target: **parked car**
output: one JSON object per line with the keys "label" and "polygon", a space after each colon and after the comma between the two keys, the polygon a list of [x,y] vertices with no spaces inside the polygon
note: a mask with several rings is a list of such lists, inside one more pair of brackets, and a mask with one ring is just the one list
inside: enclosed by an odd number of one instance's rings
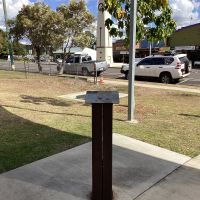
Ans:
{"label": "parked car", "polygon": [[25,58],[32,62],[35,62],[35,56],[33,55],[26,55]]}
{"label": "parked car", "polygon": [[[185,77],[189,75],[191,70],[191,66],[186,54],[178,54],[176,55],[169,55],[165,56],[161,55],[155,55],[146,57],[136,64],[135,72],[135,76],[146,77],[150,77],[157,78],[163,83],[171,83]],[[125,74],[125,78],[128,79],[129,75],[129,66],[128,64],[124,64],[121,69],[121,73]]]}
{"label": "parked car", "polygon": [[[79,54],[77,54],[70,56],[66,61],[65,65],[64,63],[63,73],[72,74],[80,74],[84,76],[91,75],[95,73],[96,73],[98,77],[102,72],[108,69],[109,65],[106,61],[93,61],[91,57],[91,56]],[[60,69],[62,63],[58,63],[58,69]]]}

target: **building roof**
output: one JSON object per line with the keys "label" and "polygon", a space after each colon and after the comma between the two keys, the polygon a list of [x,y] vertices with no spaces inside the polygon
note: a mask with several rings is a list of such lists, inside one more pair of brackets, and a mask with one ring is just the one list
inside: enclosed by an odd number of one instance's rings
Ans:
{"label": "building roof", "polygon": [[196,23],[198,24],[189,25],[191,26],[184,27],[174,32],[171,36],[169,40],[170,44],[171,47],[182,46],[200,46],[200,23]]}
{"label": "building roof", "polygon": [[194,24],[180,28],[181,29],[176,30],[176,32],[183,31],[181,30],[192,28],[198,26],[200,26],[200,23],[196,23],[198,24]]}

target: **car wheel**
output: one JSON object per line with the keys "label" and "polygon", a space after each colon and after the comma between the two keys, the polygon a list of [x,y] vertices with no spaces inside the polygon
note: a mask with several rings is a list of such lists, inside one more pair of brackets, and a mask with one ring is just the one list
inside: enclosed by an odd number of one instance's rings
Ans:
{"label": "car wheel", "polygon": [[172,83],[172,78],[170,73],[164,73],[160,75],[160,82],[163,83],[168,84]]}
{"label": "car wheel", "polygon": [[89,74],[88,70],[85,68],[83,68],[82,71],[82,75],[84,76],[88,76]]}

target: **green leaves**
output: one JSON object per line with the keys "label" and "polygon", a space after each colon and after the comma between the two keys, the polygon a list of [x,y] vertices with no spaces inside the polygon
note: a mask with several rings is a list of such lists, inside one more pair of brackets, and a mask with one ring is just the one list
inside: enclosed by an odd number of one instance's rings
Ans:
{"label": "green leaves", "polygon": [[27,37],[32,43],[33,47],[36,47],[45,48],[48,46],[52,46],[58,43],[63,43],[58,40],[58,39],[62,38],[61,26],[60,25],[63,19],[59,14],[54,11],[52,11],[50,7],[46,5],[38,3],[36,3],[36,4],[24,6],[17,16],[15,20],[11,23],[11,32],[15,37],[19,39],[20,38]]}
{"label": "green leaves", "polygon": [[[168,0],[138,0],[137,15],[137,41],[140,41],[145,38],[150,41],[159,41],[164,39],[171,35],[171,33],[175,30],[176,26],[175,22],[172,18],[172,11],[168,4]],[[109,31],[112,36],[117,36],[121,37],[125,34],[122,34],[122,28],[126,35],[125,43],[128,45],[129,38],[130,10],[130,0],[104,0],[104,10],[109,12],[112,16],[112,19],[108,19],[104,22]],[[114,21],[118,28],[113,27]]]}
{"label": "green leaves", "polygon": [[88,10],[84,1],[82,0],[77,1],[73,0],[71,0],[69,4],[70,5],[62,5],[57,8],[57,11],[63,18],[62,26],[63,30],[63,34],[65,38],[65,40],[69,41],[68,44],[68,48],[70,44],[70,47],[76,44],[82,47],[86,47],[87,46],[91,47],[93,42],[93,38],[92,34],[91,34],[93,28],[92,24],[94,21],[94,17]]}

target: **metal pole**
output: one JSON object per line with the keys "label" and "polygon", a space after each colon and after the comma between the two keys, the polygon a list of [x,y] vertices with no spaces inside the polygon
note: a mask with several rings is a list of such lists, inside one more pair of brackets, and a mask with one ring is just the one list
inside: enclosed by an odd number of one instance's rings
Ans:
{"label": "metal pole", "polygon": [[134,91],[135,72],[135,58],[136,34],[136,26],[137,8],[137,0],[131,0],[130,20],[130,44],[129,53],[130,51],[129,58],[129,84],[128,103],[128,121],[134,121],[135,102]]}
{"label": "metal pole", "polygon": [[11,66],[12,70],[15,70],[14,62],[13,53],[12,44],[10,40],[9,33],[9,29],[8,25],[7,21],[8,23],[7,13],[6,4],[5,0],[2,0],[3,4],[4,14],[5,21],[6,31],[7,38],[9,47],[9,51],[11,63]]}
{"label": "metal pole", "polygon": [[149,51],[149,55],[152,55],[152,42],[150,40],[150,47],[149,45],[150,50]]}
{"label": "metal pole", "polygon": [[[150,50],[149,48],[150,52],[149,50],[149,55],[152,55],[152,51],[153,45],[152,44],[152,40],[150,38]],[[150,27],[152,30],[152,24],[151,22]]]}

